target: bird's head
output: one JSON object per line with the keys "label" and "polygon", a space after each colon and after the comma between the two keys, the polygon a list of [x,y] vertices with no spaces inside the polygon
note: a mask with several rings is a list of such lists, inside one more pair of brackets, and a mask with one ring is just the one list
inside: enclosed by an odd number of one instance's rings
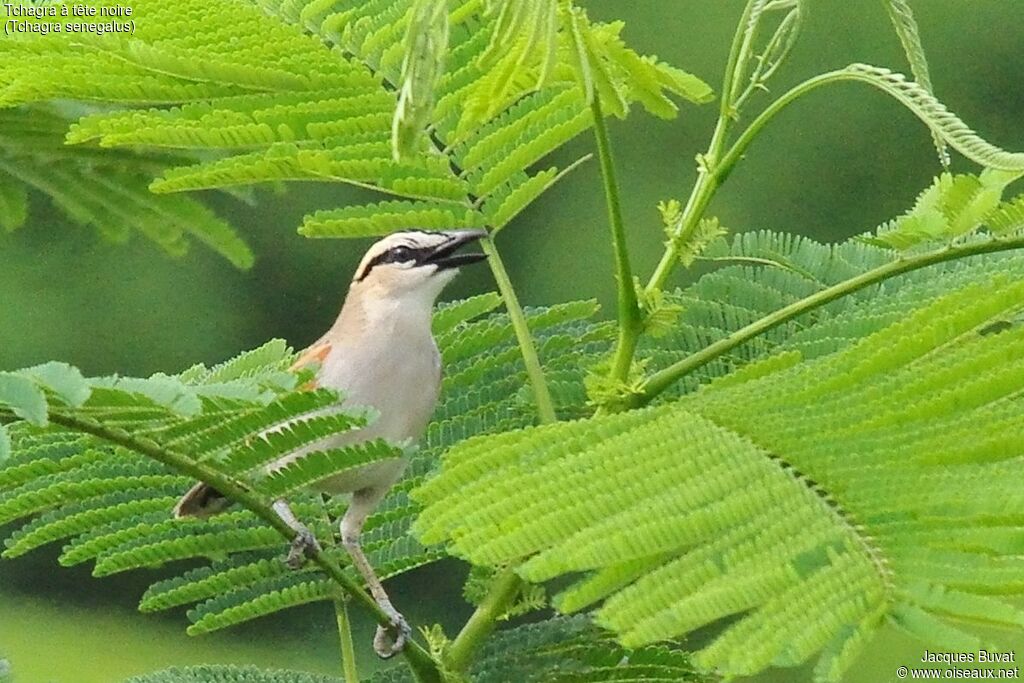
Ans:
{"label": "bird's head", "polygon": [[416,231],[403,231],[390,234],[372,245],[364,256],[353,277],[352,288],[370,292],[381,298],[404,298],[425,299],[431,304],[457,273],[459,267],[482,260],[485,256],[479,253],[454,253],[462,246],[488,236],[485,230],[453,230],[436,232]]}

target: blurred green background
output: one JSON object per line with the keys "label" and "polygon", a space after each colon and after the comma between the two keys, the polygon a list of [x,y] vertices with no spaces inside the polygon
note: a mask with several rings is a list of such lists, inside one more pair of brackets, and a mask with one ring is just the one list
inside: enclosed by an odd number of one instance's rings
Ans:
{"label": "blurred green background", "polygon": [[[212,194],[210,205],[240,228],[255,248],[259,261],[244,274],[199,247],[185,260],[171,261],[142,241],[118,248],[67,222],[36,196],[27,228],[0,239],[0,370],[61,358],[91,374],[172,372],[198,361],[214,363],[277,336],[299,347],[318,337],[335,316],[364,243],[307,240],[294,234],[305,212],[369,199],[367,193],[333,185],[292,185],[285,194],[259,193],[255,207]],[[0,561],[0,657],[10,658],[17,683],[107,683],[170,664],[229,661],[337,672],[336,637],[328,608],[302,609],[222,635],[189,640],[183,633],[184,615],[141,616],[133,609],[152,575],[93,580],[86,569],[59,569],[50,550],[16,562]],[[837,240],[871,228],[905,209],[939,169],[927,130],[912,115],[879,92],[857,83],[819,91],[784,112],[756,143],[710,209],[733,231],[767,228],[793,231],[824,240]],[[930,0],[915,4],[938,98],[991,142],[1016,151],[1024,149],[1024,6],[1020,0]],[[498,240],[513,277],[527,305],[595,296],[608,305],[614,291],[598,169],[593,161],[580,169],[520,217]],[[685,199],[694,175],[694,155],[705,149],[717,106],[684,106],[679,120],[665,122],[640,112],[610,127],[624,192],[624,208],[638,272],[647,275],[660,254],[662,235],[655,203],[670,197]],[[630,45],[695,73],[717,88],[741,0],[620,3],[589,0],[582,2],[596,19],[624,19]],[[800,44],[772,87],[775,94],[816,73],[857,61],[908,70],[880,0],[814,0]],[[452,628],[468,613],[456,589],[464,569],[454,564],[427,568],[396,580],[397,601],[416,624],[439,620]],[[858,683],[892,681],[896,666],[917,661],[924,647],[888,631],[868,649],[848,680]],[[446,295],[454,298],[484,291],[494,285],[483,268],[464,273]],[[372,627],[357,615],[356,624],[362,664],[375,666],[367,646]],[[586,135],[559,153],[564,161],[589,152],[593,143]],[[809,681],[805,673],[783,671],[760,677],[760,681]],[[1024,646],[1021,634],[1004,635],[1003,644]]]}

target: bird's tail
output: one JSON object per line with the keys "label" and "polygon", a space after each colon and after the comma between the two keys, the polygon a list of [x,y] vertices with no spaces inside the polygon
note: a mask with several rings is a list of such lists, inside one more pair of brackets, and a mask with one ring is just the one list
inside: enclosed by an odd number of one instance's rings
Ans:
{"label": "bird's tail", "polygon": [[179,501],[173,510],[174,518],[193,517],[205,518],[218,514],[230,506],[230,500],[214,488],[201,482],[191,488]]}

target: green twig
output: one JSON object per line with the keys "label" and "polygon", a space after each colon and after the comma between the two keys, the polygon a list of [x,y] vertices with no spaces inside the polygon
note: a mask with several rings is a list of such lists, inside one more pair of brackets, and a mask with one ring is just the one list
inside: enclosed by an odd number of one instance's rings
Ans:
{"label": "green twig", "polygon": [[888,263],[820,291],[785,307],[746,326],[709,346],[652,375],[642,386],[640,392],[630,398],[627,407],[639,407],[648,403],[678,380],[742,344],[774,328],[808,312],[843,297],[893,277],[936,264],[972,256],[1024,248],[1024,236],[1005,240],[999,239],[952,247],[933,252]]}
{"label": "green twig", "polygon": [[357,667],[351,627],[351,622],[347,608],[347,601],[340,597],[334,599],[334,605],[340,644],[343,674],[345,683],[359,683],[360,680]]}
{"label": "green twig", "polygon": [[611,228],[617,283],[618,337],[610,374],[613,379],[623,381],[627,379],[638,339],[642,328],[642,320],[637,298],[628,251],[617,180],[610,142],[599,98],[595,96],[591,103],[595,136],[601,168],[609,222]]}
{"label": "green twig", "polygon": [[[529,330],[526,318],[507,272],[491,238],[481,240],[482,248],[486,254],[514,329],[534,395],[539,422],[543,424],[557,421],[557,417],[532,336]],[[464,671],[468,666],[473,654],[486,638],[496,627],[496,621],[506,610],[525,584],[511,569],[497,577],[488,594],[460,631],[446,652],[446,663],[452,671]]]}
{"label": "green twig", "polygon": [[500,256],[491,238],[481,240],[482,248],[487,257],[514,330],[534,396],[540,423],[553,422],[557,419],[550,393],[529,327],[525,315]]}
{"label": "green twig", "polygon": [[650,294],[662,288],[679,260],[680,248],[691,239],[720,183],[716,168],[725,146],[730,127],[737,115],[735,100],[740,75],[745,71],[751,55],[752,31],[748,30],[755,0],[749,0],[740,19],[731,46],[722,84],[719,114],[712,137],[706,152],[699,157],[698,176],[684,209],[669,232],[669,240],[664,253],[645,287],[645,293]]}
{"label": "green twig", "polygon": [[[234,502],[248,509],[288,540],[292,540],[296,534],[277,514],[273,509],[241,482],[205,464],[194,461],[182,454],[164,447],[150,439],[136,437],[122,429],[109,427],[97,421],[66,414],[52,410],[49,417],[52,422],[76,431],[93,435],[103,440],[149,457],[189,476],[207,483]],[[371,613],[376,621],[383,626],[391,627],[390,618],[362,588],[323,550],[318,550],[309,557],[335,583],[347,594]],[[428,652],[415,642],[408,642],[402,653],[418,680],[424,683],[440,683],[442,679],[438,666]]]}
{"label": "green twig", "polygon": [[[352,626],[347,607],[348,598],[345,594],[335,596],[333,602],[339,639],[342,670],[345,683],[359,683],[360,681],[352,634]],[[335,537],[332,533],[329,537],[320,539],[322,546],[334,548],[338,546]],[[331,520],[326,504],[321,507],[323,521],[328,528],[331,526]],[[321,502],[324,502],[321,495]]]}
{"label": "green twig", "polygon": [[469,665],[472,655],[480,645],[495,629],[499,618],[507,612],[509,606],[525,583],[510,569],[496,576],[488,593],[448,649],[445,656],[446,663],[451,670],[463,673]]}

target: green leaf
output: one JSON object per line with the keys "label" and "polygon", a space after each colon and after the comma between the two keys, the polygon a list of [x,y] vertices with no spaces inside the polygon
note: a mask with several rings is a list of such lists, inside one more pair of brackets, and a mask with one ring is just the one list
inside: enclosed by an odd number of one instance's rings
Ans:
{"label": "green leaf", "polygon": [[50,362],[45,364],[34,367],[18,372],[40,385],[54,392],[60,400],[70,407],[79,407],[87,401],[91,394],[91,388],[79,370],[65,363]]}
{"label": "green leaf", "polygon": [[728,230],[721,225],[717,217],[702,218],[689,240],[679,246],[678,251],[680,260],[684,266],[689,267],[706,251],[711,244],[728,234]]}
{"label": "green leaf", "polygon": [[251,666],[219,665],[204,665],[192,667],[173,668],[158,672],[146,674],[128,679],[123,683],[308,683],[342,683],[341,679],[327,676],[294,671],[274,670],[261,670]]}
{"label": "green leaf", "polygon": [[12,450],[12,446],[10,436],[6,427],[4,424],[0,423],[0,466],[3,466],[10,457]]}
{"label": "green leaf", "polygon": [[[112,239],[125,240],[137,231],[177,256],[194,240],[204,242],[243,268],[253,257],[226,226],[191,200],[149,197],[146,190],[159,194],[294,180],[344,183],[411,200],[415,208],[345,209],[308,216],[303,235],[341,237],[377,235],[412,226],[422,209],[428,228],[507,224],[573,166],[534,173],[532,166],[593,124],[577,86],[558,0],[474,1],[405,0],[385,6],[370,0],[329,7],[313,0],[270,0],[215,9],[199,0],[181,0],[174,11],[156,0],[143,0],[132,8],[138,29],[127,43],[93,38],[68,48],[66,42],[32,33],[0,45],[0,97],[9,104],[91,100],[101,103],[72,126],[58,154],[111,162],[102,187],[53,168],[69,168],[47,159],[37,166],[13,165],[26,183],[47,192],[77,221],[96,226]],[[622,25],[589,23],[577,37],[595,62],[599,87],[611,110],[619,113],[638,100],[663,117],[676,111],[670,93],[699,102],[711,92],[697,78],[628,49],[618,37]],[[148,163],[116,176],[127,154],[109,149],[130,150]],[[48,131],[59,142],[70,120]]]}
{"label": "green leaf", "polygon": [[48,418],[47,401],[42,391],[34,382],[27,378],[19,375],[0,371],[0,405],[7,407],[17,416],[42,427],[47,424]]}
{"label": "green leaf", "polygon": [[354,474],[362,467],[396,460],[404,455],[401,449],[382,440],[377,440],[342,448],[318,451],[308,454],[279,469],[275,469],[257,483],[258,489],[272,499],[281,498],[294,491],[312,486],[326,478],[337,477],[344,477],[348,474]]}
{"label": "green leaf", "polygon": [[981,138],[923,87],[890,70],[863,64],[853,64],[836,73],[868,83],[893,97],[911,111],[952,147],[969,159],[985,167],[1009,171],[1024,171],[1024,153],[1011,153],[994,146]]}
{"label": "green leaf", "polygon": [[269,580],[266,585],[240,590],[210,600],[191,611],[189,616],[194,622],[188,629],[189,635],[198,635],[212,632],[263,616],[305,604],[333,599],[337,590],[332,581],[325,579],[310,580],[310,574],[299,572],[291,572]]}
{"label": "green leaf", "polygon": [[[398,457],[402,450],[379,441],[321,451],[324,441],[366,425],[366,415],[337,411],[338,395],[331,390],[299,390],[304,380],[285,370],[294,358],[284,342],[275,340],[210,369],[198,364],[181,373],[143,378],[110,377],[81,380],[75,369],[58,363],[0,376],[6,388],[27,389],[40,401],[46,396],[29,375],[61,392],[69,403],[60,412],[70,420],[87,420],[89,435],[70,428],[38,427],[22,420],[2,426],[10,454],[0,465],[0,525],[18,521],[6,542],[5,557],[16,557],[56,541],[64,545],[59,562],[70,565],[93,561],[98,576],[186,560],[212,563],[152,588],[142,605],[147,611],[197,603],[195,633],[223,628],[305,602],[334,599],[329,579],[314,566],[295,576],[280,561],[288,542],[247,510],[234,509],[208,519],[172,519],[173,505],[192,483],[189,477],[173,473],[151,456],[154,448],[197,466],[213,468],[268,503],[287,492],[296,515],[327,543],[348,503],[339,497],[326,500],[299,490],[324,478],[349,474],[353,468]],[[433,467],[438,454],[459,438],[531,423],[531,412],[518,394],[525,374],[507,314],[486,316],[500,304],[500,297],[490,294],[442,305],[435,320],[438,339],[451,362],[446,393],[420,452],[410,453],[407,479],[397,485],[367,522],[362,545],[380,576],[387,578],[445,557],[443,548],[423,546],[407,531],[419,507],[408,499],[408,490]],[[592,301],[527,312],[549,370],[566,381],[582,372],[561,351],[577,341],[583,354],[592,353],[593,334],[582,327],[596,309]],[[308,452],[299,461],[269,473],[263,467],[301,449]],[[358,582],[339,547],[333,557]],[[82,381],[93,390],[83,403]]]}
{"label": "green leaf", "polygon": [[376,236],[408,229],[441,230],[477,228],[483,224],[479,213],[468,208],[446,203],[423,201],[390,201],[366,205],[354,205],[336,209],[318,211],[306,217],[298,232],[307,237],[321,238],[325,237],[346,238]]}
{"label": "green leaf", "polygon": [[443,303],[438,306],[433,317],[433,330],[435,335],[446,333],[456,326],[467,322],[491,312],[500,306],[502,302],[501,297],[495,292],[489,292],[480,295],[457,301]]}
{"label": "green leaf", "polygon": [[[1014,399],[1024,387],[1024,326],[1011,325],[994,334],[978,334],[988,325],[1020,314],[1024,293],[1017,258],[986,277],[983,264],[964,265],[962,284],[950,286],[956,271],[911,283],[889,295],[911,307],[878,320],[874,305],[848,308],[845,324],[861,323],[858,338],[816,355],[788,352],[786,362],[767,366],[743,380],[712,383],[701,392],[654,408],[479,437],[459,444],[446,455],[439,475],[422,485],[414,496],[426,506],[414,527],[425,543],[446,541],[453,552],[482,567],[518,566],[521,577],[533,582],[580,576],[554,599],[558,608],[573,612],[599,603],[595,618],[628,648],[673,639],[728,618],[730,625],[694,657],[700,667],[730,676],[752,675],[771,665],[795,666],[820,653],[823,680],[835,681],[886,615],[926,612],[914,626],[930,647],[948,643],[950,616],[1016,625],[1020,612],[1000,595],[1022,590],[1007,563],[1015,561],[1020,544],[991,528],[1020,507],[1011,493],[1023,483],[1007,441],[1021,437],[1022,405]],[[961,579],[956,561],[944,573],[920,560],[947,547],[971,556],[971,579]],[[827,324],[804,329],[801,342],[826,341],[836,328]],[[770,267],[765,272],[793,276],[794,272]]]}
{"label": "green leaf", "polygon": [[[922,193],[910,212],[880,227],[876,235],[861,237],[863,241],[881,246],[904,250],[928,243],[934,244],[961,238],[978,230],[999,207],[1002,193],[1007,185],[1020,177],[1021,173],[986,169],[980,176],[956,175],[945,173],[935,179],[933,185]],[[1006,220],[996,216],[994,221]]]}
{"label": "green leaf", "polygon": [[630,98],[639,101],[649,113],[669,120],[675,117],[679,109],[665,93],[667,91],[694,103],[700,104],[710,102],[714,97],[712,89],[699,78],[680,69],[661,62],[655,56],[642,56],[627,47],[619,36],[625,24],[616,22],[599,32],[592,32],[593,40],[587,42],[592,51],[591,58],[614,65],[619,73],[615,77],[630,94]]}
{"label": "green leaf", "polygon": [[[469,679],[476,683],[595,683],[658,681],[666,683],[710,683],[718,678],[697,673],[687,653],[673,647],[654,646],[630,650],[619,645],[603,634],[585,617],[555,617],[538,622],[498,632],[487,640],[468,672]],[[393,668],[376,673],[370,683],[413,683],[414,679],[408,669]]]}
{"label": "green leaf", "polygon": [[448,0],[415,0],[411,8],[405,42],[405,55],[403,61],[400,91],[392,131],[392,147],[394,157],[397,161],[418,151],[421,138],[432,118],[435,101],[435,91],[442,75],[449,37]]}
{"label": "green leaf", "polygon": [[64,135],[71,120],[54,109],[39,106],[0,110],[0,227],[14,228],[24,222],[26,206],[24,200],[25,190],[30,188],[49,196],[56,206],[73,222],[97,228],[105,238],[121,243],[136,233],[153,242],[172,256],[183,256],[189,248],[190,238],[203,243],[241,269],[252,266],[253,255],[245,243],[230,226],[197,201],[183,197],[158,198],[149,193],[146,177],[173,163],[185,161],[182,157],[139,151],[103,154],[94,149],[70,147],[64,144]]}
{"label": "green leaf", "polygon": [[[926,92],[933,93],[932,85],[926,56],[922,44],[917,23],[908,0],[883,0],[893,26],[900,41],[915,80]],[[938,134],[933,133],[933,137],[940,160],[944,167],[948,167],[950,163],[949,154],[944,141]]]}
{"label": "green leaf", "polygon": [[993,234],[1001,236],[1011,234],[1024,229],[1024,195],[1019,195],[1013,199],[1005,202],[985,218],[986,225]]}

